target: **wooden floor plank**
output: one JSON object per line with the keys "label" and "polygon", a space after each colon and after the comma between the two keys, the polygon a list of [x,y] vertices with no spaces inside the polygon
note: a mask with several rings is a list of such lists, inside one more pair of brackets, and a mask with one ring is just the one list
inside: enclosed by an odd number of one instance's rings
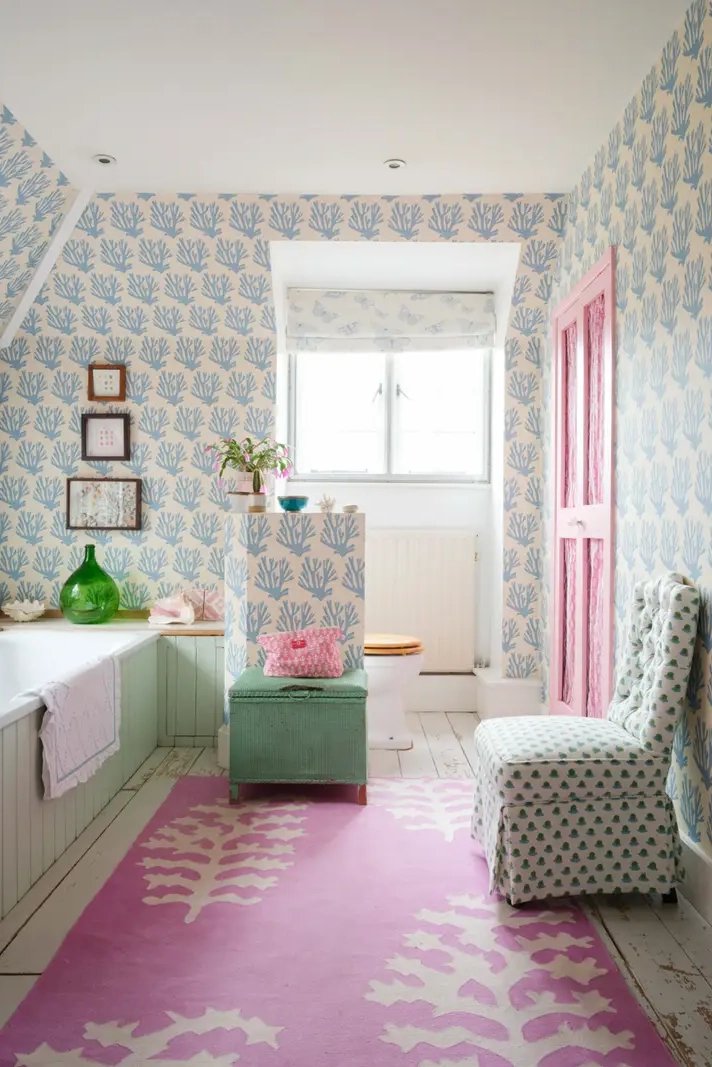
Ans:
{"label": "wooden floor plank", "polygon": [[122,789],[131,790],[137,790],[154,775],[173,750],[167,747],[157,747],[147,758],[125,784]]}
{"label": "wooden floor plank", "polygon": [[674,1046],[680,1067],[709,1067],[712,1062],[712,1019],[709,1005],[701,1005],[697,1011],[672,1013],[663,1016],[663,1020],[669,1035],[671,1048]]}
{"label": "wooden floor plank", "polygon": [[190,775],[213,776],[227,778],[227,771],[217,765],[217,749],[211,746],[203,749],[196,760],[190,768]]}
{"label": "wooden floor plank", "polygon": [[[630,991],[646,1014],[651,1019],[663,1040],[668,1040],[669,1036],[661,1018],[648,998],[643,984],[638,981],[631,972],[615,941],[609,933],[599,911],[600,897],[584,898],[582,908],[593,925],[615,964],[623,976]],[[646,903],[642,900],[638,909],[646,910]]]}
{"label": "wooden floor plank", "polygon": [[39,976],[35,975],[0,975],[0,1030],[5,1025],[27,995]]}
{"label": "wooden floor plank", "polygon": [[698,968],[653,911],[640,903],[637,907],[632,903],[623,908],[605,904],[599,905],[599,913],[609,933],[635,979],[645,991],[645,995],[661,1018],[672,1014],[683,1013],[694,1014],[701,1004],[709,1004],[712,993],[710,986]]}
{"label": "wooden floor plank", "polygon": [[439,776],[452,779],[471,778],[474,774],[459,742],[455,736],[445,713],[441,712],[425,712],[420,714],[420,719],[427,742]]}
{"label": "wooden floor plank", "polygon": [[677,905],[666,905],[658,902],[654,903],[652,909],[659,917],[662,923],[712,986],[712,928],[684,897],[680,896]]}
{"label": "wooden floor plank", "polygon": [[154,777],[162,778],[177,779],[189,773],[202,750],[199,746],[190,748],[171,748],[163,761],[155,771]]}
{"label": "wooden floor plank", "polygon": [[413,738],[413,747],[409,750],[398,751],[398,758],[401,776],[405,778],[437,777],[438,773],[417,713],[409,712],[406,716],[408,728]]}
{"label": "wooden floor plank", "polygon": [[377,777],[400,778],[401,774],[397,751],[393,750],[375,750],[369,750],[368,763],[368,771],[369,777]]}
{"label": "wooden floor plank", "polygon": [[451,712],[446,715],[455,736],[459,742],[468,761],[473,770],[475,766],[474,749],[474,732],[480,720],[476,713],[460,712]]}

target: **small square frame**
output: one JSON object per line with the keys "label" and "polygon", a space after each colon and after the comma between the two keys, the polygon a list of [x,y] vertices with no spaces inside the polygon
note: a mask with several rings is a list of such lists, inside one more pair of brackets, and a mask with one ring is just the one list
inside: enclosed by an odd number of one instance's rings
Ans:
{"label": "small square frame", "polygon": [[[130,415],[117,413],[84,413],[81,417],[81,460],[94,461],[121,460],[126,461],[130,459]],[[120,430],[121,442],[113,454],[97,454],[90,451],[89,436],[92,423],[101,421],[114,423],[118,421],[122,424]]]}
{"label": "small square frame", "polygon": [[[87,530],[140,530],[142,518],[142,480],[138,478],[95,478],[69,477],[66,486],[66,529]],[[82,501],[82,485],[87,488]],[[92,522],[92,510],[96,520]],[[132,507],[127,511],[129,503]]]}
{"label": "small square frame", "polygon": [[[126,366],[122,364],[110,363],[90,363],[88,367],[88,401],[109,402],[123,402],[126,398]],[[103,372],[115,372],[118,376],[117,391],[107,394],[96,387],[95,376],[96,371]]]}

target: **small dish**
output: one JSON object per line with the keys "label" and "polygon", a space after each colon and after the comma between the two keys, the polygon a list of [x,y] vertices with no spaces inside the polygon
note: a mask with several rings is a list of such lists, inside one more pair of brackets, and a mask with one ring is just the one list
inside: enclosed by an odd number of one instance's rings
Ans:
{"label": "small dish", "polygon": [[277,497],[281,509],[287,512],[297,512],[302,511],[307,505],[310,499],[306,496],[290,495]]}
{"label": "small dish", "polygon": [[7,602],[2,605],[3,612],[16,622],[27,622],[32,621],[42,616],[45,612],[46,607],[44,601],[36,600],[16,600]]}
{"label": "small dish", "polygon": [[358,513],[358,505],[352,504],[344,505],[342,511],[346,514],[353,514]]}

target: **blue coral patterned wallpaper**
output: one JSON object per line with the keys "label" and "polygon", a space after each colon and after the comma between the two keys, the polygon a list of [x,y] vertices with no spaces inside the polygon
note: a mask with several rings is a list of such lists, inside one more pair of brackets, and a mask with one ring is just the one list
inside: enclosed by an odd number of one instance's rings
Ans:
{"label": "blue coral patterned wallpaper", "polygon": [[225,668],[226,690],[232,686],[246,666],[259,665],[264,662],[264,652],[258,645],[259,634],[275,630],[290,630],[313,626],[338,628],[342,634],[340,642],[345,669],[363,669],[365,568],[365,523],[363,515],[322,514],[297,514],[263,515],[229,515],[225,525],[226,579],[225,586]]}
{"label": "blue coral patterned wallpaper", "polygon": [[[124,606],[140,607],[180,585],[221,583],[224,496],[212,477],[203,445],[218,435],[270,432],[273,425],[275,401],[275,338],[269,248],[270,240],[520,241],[521,255],[506,343],[505,539],[504,554],[504,668],[511,676],[528,677],[538,672],[540,643],[539,596],[542,562],[540,511],[542,502],[540,368],[547,327],[547,308],[564,220],[563,197],[556,195],[389,197],[257,196],[137,193],[130,195],[101,194],[91,201],[11,349],[0,353],[6,400],[0,456],[0,498],[4,505],[0,535],[1,600],[7,593],[56,598],[62,578],[78,558],[82,537],[64,529],[64,482],[67,475],[86,473],[139,475],[144,481],[144,529],[137,533],[96,533],[104,564],[120,582]],[[132,418],[131,462],[84,465],[80,460],[79,417],[86,408],[86,364],[99,359],[128,364],[128,402],[121,406]]]}
{"label": "blue coral patterned wallpaper", "polygon": [[[683,827],[691,839],[712,851],[712,9],[706,0],[696,0],[627,108],[568,199],[568,221],[563,244],[561,270],[552,303],[569,290],[611,244],[617,246],[617,326],[616,421],[617,536],[615,588],[618,644],[632,582],[667,569],[683,572],[700,585],[703,595],[701,622],[684,726],[677,736],[671,782]],[[544,390],[548,389],[548,362]]]}
{"label": "blue coral patterned wallpaper", "polygon": [[67,179],[7,108],[0,106],[0,334],[12,316],[47,246],[49,238],[61,220],[75,193]]}

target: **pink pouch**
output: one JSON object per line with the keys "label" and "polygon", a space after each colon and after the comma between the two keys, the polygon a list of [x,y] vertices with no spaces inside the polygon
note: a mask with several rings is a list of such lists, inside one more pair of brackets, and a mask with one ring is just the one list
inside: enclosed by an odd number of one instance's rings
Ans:
{"label": "pink pouch", "polygon": [[267,654],[263,670],[266,676],[275,676],[325,678],[339,678],[343,673],[343,668],[338,640],[344,636],[339,628],[310,628],[307,629],[260,635],[258,641]]}

